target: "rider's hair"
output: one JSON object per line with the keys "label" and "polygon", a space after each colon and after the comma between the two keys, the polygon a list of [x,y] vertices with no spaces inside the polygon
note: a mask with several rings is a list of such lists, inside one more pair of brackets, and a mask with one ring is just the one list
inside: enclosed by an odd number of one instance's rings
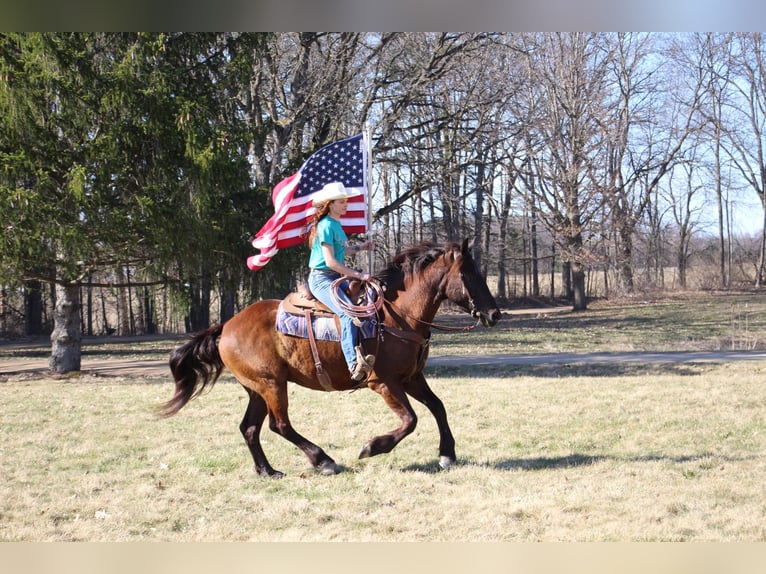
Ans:
{"label": "rider's hair", "polygon": [[306,229],[308,245],[310,249],[313,245],[316,234],[317,225],[320,219],[329,213],[331,201],[327,201],[322,203],[317,207],[311,220]]}

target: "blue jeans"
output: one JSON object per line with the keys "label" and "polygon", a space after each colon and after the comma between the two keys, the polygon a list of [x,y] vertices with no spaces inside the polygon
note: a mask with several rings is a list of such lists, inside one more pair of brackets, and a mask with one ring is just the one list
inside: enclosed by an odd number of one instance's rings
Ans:
{"label": "blue jeans", "polygon": [[[341,275],[333,271],[325,271],[312,269],[308,278],[309,288],[314,297],[323,303],[339,316],[341,328],[340,341],[342,350],[349,369],[352,370],[357,361],[355,347],[358,329],[353,323],[351,317],[344,313],[340,307],[336,304],[331,295],[333,282],[338,279]],[[344,299],[347,303],[352,304],[342,290],[338,295]]]}

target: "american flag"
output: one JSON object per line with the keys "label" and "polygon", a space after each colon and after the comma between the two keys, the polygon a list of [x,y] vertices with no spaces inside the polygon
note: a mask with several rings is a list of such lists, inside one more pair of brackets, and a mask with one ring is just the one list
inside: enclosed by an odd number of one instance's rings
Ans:
{"label": "american flag", "polygon": [[253,238],[252,245],[262,253],[247,258],[247,266],[254,271],[260,270],[281,249],[299,244],[306,240],[307,227],[315,211],[312,202],[313,195],[328,183],[338,181],[348,188],[355,188],[363,194],[349,199],[347,213],[340,219],[345,232],[349,234],[367,232],[367,146],[364,136],[360,134],[325,146],[311,155],[297,172],[278,183],[271,192],[275,213]]}

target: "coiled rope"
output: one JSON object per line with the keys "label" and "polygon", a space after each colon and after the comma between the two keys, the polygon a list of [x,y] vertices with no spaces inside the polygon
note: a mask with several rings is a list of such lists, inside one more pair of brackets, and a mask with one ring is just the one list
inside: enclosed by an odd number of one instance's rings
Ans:
{"label": "coiled rope", "polygon": [[344,296],[342,289],[342,283],[348,280],[348,277],[341,277],[332,282],[331,294],[333,301],[348,315],[360,319],[365,319],[374,316],[383,305],[384,300],[382,287],[375,281],[362,281],[361,288],[365,290],[365,303],[360,305],[349,303],[348,298]]}

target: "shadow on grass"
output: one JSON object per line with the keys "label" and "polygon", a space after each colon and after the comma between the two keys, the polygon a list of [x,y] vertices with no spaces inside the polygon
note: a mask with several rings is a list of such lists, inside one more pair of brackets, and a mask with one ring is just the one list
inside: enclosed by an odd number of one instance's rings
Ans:
{"label": "shadow on grass", "polygon": [[[457,467],[466,466],[486,467],[498,470],[534,470],[568,468],[592,465],[608,458],[604,456],[579,454],[575,454],[559,457],[538,457],[526,459],[504,459],[493,462],[480,463],[470,460],[458,460]],[[443,472],[436,461],[424,464],[415,464],[405,467],[402,471],[407,472],[436,473]]]}
{"label": "shadow on grass", "polygon": [[[638,376],[669,374],[684,376],[697,376],[701,371],[701,365],[693,363],[645,363],[637,362],[619,363],[582,364],[575,363],[539,364],[519,364],[426,366],[424,373],[427,378],[497,378],[530,377],[553,378],[595,377]],[[709,367],[715,363],[704,363]]]}
{"label": "shadow on grass", "polygon": [[607,457],[598,455],[588,455],[575,453],[570,455],[557,457],[537,457],[525,459],[505,459],[493,462],[486,465],[499,470],[542,470],[551,469],[572,468],[592,465],[607,459]]}
{"label": "shadow on grass", "polygon": [[[613,461],[639,463],[666,462],[677,464],[715,460],[723,462],[740,462],[750,457],[728,457],[709,452],[704,452],[698,454],[673,456],[667,455],[613,456],[576,453],[567,456],[551,457],[510,458],[478,463],[472,460],[458,460],[457,467],[466,466],[489,468],[501,471],[511,471],[515,470],[530,471],[550,470],[585,467],[605,461]],[[402,469],[403,472],[417,472],[431,474],[445,472],[439,467],[438,460],[423,464],[412,464]]]}

